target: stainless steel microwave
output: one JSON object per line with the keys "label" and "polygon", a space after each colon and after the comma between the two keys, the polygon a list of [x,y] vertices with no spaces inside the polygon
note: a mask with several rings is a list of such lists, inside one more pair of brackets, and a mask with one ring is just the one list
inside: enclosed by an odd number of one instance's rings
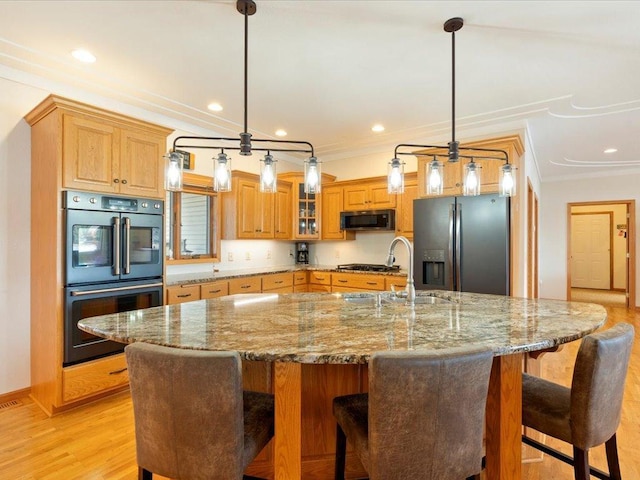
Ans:
{"label": "stainless steel microwave", "polygon": [[395,230],[395,210],[389,209],[387,210],[344,211],[340,213],[340,224],[342,230]]}

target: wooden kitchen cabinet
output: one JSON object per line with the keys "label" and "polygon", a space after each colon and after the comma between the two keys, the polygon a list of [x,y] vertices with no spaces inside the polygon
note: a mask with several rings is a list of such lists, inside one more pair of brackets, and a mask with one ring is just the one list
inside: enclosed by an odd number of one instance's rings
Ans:
{"label": "wooden kitchen cabinet", "polygon": [[331,278],[331,292],[338,292],[361,291],[374,290],[384,291],[385,287],[385,280],[384,276],[355,273],[340,273],[332,273]]}
{"label": "wooden kitchen cabinet", "polygon": [[200,298],[203,299],[217,298],[219,297],[228,295],[229,291],[229,285],[227,280],[220,280],[222,281],[209,282],[200,284]]}
{"label": "wooden kitchen cabinet", "polygon": [[309,291],[308,286],[308,271],[295,271],[293,274],[293,278],[294,284],[293,289],[294,293],[303,293]]}
{"label": "wooden kitchen cabinet", "polygon": [[166,305],[177,304],[192,301],[200,300],[200,284],[182,284],[184,285],[179,285],[167,287],[166,292]]}
{"label": "wooden kitchen cabinet", "polygon": [[[291,234],[290,226],[291,220],[291,210],[286,208],[284,198],[291,189],[291,183],[278,179],[278,193],[266,193],[260,192],[260,180],[258,175],[234,170],[232,174],[232,191],[222,194],[223,223],[222,234],[222,239],[261,239],[290,238]],[[276,210],[278,215],[278,229],[282,230],[276,238]],[[290,204],[290,196],[286,203]]]}
{"label": "wooden kitchen cabinet", "polygon": [[274,239],[284,239],[286,240],[292,238],[292,210],[291,208],[292,184],[278,181],[274,202]]}
{"label": "wooden kitchen cabinet", "polygon": [[249,276],[245,277],[233,278],[229,280],[229,295],[244,293],[261,293],[262,289],[262,276]]}
{"label": "wooden kitchen cabinet", "polygon": [[344,200],[343,202],[344,188],[342,185],[331,185],[322,188],[322,240],[351,240],[355,239],[355,232],[349,231],[341,230],[340,225],[340,212],[344,210]]}
{"label": "wooden kitchen cabinet", "polygon": [[396,208],[396,201],[395,194],[389,194],[386,177],[379,177],[347,182],[342,182],[344,190],[343,199],[344,197],[344,211],[370,210],[387,209]]}
{"label": "wooden kitchen cabinet", "polygon": [[166,150],[166,137],[171,133],[169,129],[51,94],[24,117],[31,129],[31,243],[38,246],[31,249],[30,304],[31,385],[30,396],[47,414],[51,415],[111,393],[127,388],[128,378],[125,371],[117,372],[124,367],[124,355],[115,355],[70,366],[64,366],[64,279],[63,190],[70,189],[164,199],[163,164],[162,156]]}
{"label": "wooden kitchen cabinet", "polygon": [[285,273],[270,274],[262,277],[262,292],[279,293],[293,293],[294,287],[294,276],[292,272],[283,272]]}
{"label": "wooden kitchen cabinet", "polygon": [[331,292],[331,280],[332,274],[328,272],[322,271],[309,271],[309,292]]}
{"label": "wooden kitchen cabinet", "polygon": [[164,198],[164,165],[163,156],[166,150],[166,137],[169,130],[144,128],[142,123],[123,123],[93,112],[65,111],[62,115],[62,152],[63,188],[136,196]]}
{"label": "wooden kitchen cabinet", "polygon": [[[465,143],[460,146],[503,150],[507,152],[509,159],[509,163],[517,168],[519,164],[519,159],[524,150],[519,135],[503,137]],[[506,162],[495,160],[483,160],[483,157],[495,155],[488,152],[472,152],[475,156],[475,161],[481,168],[481,194],[499,192],[499,183],[501,168]],[[462,194],[464,166],[471,161],[465,158],[456,163],[450,163],[441,157],[440,161],[444,164],[444,175],[443,196],[454,196]],[[416,152],[424,155],[418,155],[418,197],[429,197],[426,191],[426,179],[427,167],[433,158],[430,154],[437,153],[441,155],[446,155],[446,150],[429,149]],[[465,155],[469,152],[460,152]]]}
{"label": "wooden kitchen cabinet", "polygon": [[411,240],[413,239],[413,202],[418,196],[417,172],[405,174],[405,186],[403,194],[396,194],[396,234],[404,236]]}

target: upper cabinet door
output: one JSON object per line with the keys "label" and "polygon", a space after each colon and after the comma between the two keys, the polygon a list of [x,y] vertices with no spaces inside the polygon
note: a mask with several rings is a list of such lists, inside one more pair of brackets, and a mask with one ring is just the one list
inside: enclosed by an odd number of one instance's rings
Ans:
{"label": "upper cabinet door", "polygon": [[344,211],[365,210],[370,210],[395,208],[396,204],[395,195],[388,194],[388,189],[385,176],[384,180],[367,180],[355,182],[344,186]]}
{"label": "upper cabinet door", "polygon": [[125,125],[113,123],[106,119],[93,118],[65,113],[63,117],[63,188],[157,198],[164,198],[164,163],[162,157],[165,150],[166,137],[154,132],[141,129],[129,128]]}
{"label": "upper cabinet door", "polygon": [[143,131],[127,130],[121,130],[120,141],[121,150],[119,166],[120,186],[120,192],[124,194],[161,198],[164,196],[164,163],[162,159],[165,148],[165,139]]}
{"label": "upper cabinet door", "polygon": [[63,114],[63,184],[64,188],[88,190],[99,192],[114,193],[119,192],[118,162],[119,164],[118,133],[117,129],[113,126],[100,121]]}

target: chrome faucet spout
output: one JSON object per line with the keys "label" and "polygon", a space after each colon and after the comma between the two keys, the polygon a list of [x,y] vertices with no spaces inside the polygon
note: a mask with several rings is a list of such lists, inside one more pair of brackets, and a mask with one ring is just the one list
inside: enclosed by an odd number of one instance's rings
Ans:
{"label": "chrome faucet spout", "polygon": [[409,240],[403,236],[397,236],[392,241],[389,247],[388,257],[386,262],[387,266],[392,266],[394,259],[394,251],[397,243],[403,243],[407,249],[409,256],[409,262],[406,286],[405,290],[407,299],[406,304],[413,306],[415,303],[415,295],[416,297],[413,275],[413,248]]}

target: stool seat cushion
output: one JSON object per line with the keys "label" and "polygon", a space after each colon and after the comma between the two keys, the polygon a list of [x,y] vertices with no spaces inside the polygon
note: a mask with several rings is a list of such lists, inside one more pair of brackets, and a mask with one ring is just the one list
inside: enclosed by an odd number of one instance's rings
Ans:
{"label": "stool seat cushion", "polygon": [[545,433],[571,444],[570,408],[571,402],[571,389],[528,374],[523,373],[523,425]]}

